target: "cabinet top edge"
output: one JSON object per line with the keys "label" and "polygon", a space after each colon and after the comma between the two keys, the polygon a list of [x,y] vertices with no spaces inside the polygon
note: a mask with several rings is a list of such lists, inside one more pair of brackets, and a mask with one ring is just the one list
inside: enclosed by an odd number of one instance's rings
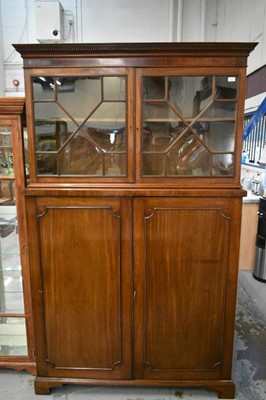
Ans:
{"label": "cabinet top edge", "polygon": [[47,56],[47,55],[56,57],[65,56],[86,56],[99,55],[109,57],[112,55],[131,55],[140,56],[152,54],[163,55],[166,53],[175,55],[180,54],[211,53],[212,55],[217,54],[226,54],[246,56],[256,47],[257,43],[255,42],[152,42],[148,43],[54,43],[40,44],[36,43],[28,44],[13,44],[13,48],[20,53],[22,57],[27,58],[32,56],[37,57]]}
{"label": "cabinet top edge", "polygon": [[2,97],[4,98],[0,98],[0,113],[1,115],[12,114],[21,114],[24,108],[25,102],[25,98],[23,97]]}

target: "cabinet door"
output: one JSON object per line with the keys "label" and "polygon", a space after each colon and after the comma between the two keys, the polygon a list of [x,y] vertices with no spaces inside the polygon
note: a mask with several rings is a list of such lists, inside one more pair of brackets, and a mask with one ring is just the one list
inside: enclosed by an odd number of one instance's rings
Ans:
{"label": "cabinet door", "polygon": [[27,105],[33,114],[28,120],[29,134],[30,176],[31,182],[37,181],[42,182],[76,182],[131,182],[133,178],[133,96],[128,94],[133,92],[133,80],[132,69],[124,68],[77,68],[73,74],[68,69],[62,77],[62,68],[59,69],[52,69],[43,76],[43,70],[36,70],[30,77],[32,88],[32,98]]}
{"label": "cabinet door", "polygon": [[29,284],[29,275],[26,251],[26,231],[24,215],[25,204],[22,194],[25,178],[24,174],[22,150],[22,130],[20,113],[22,113],[24,103],[24,99],[2,98],[0,102],[0,367],[19,369],[27,369],[30,373],[35,373],[35,366],[33,350],[33,335],[31,319],[31,310]]}
{"label": "cabinet door", "polygon": [[128,378],[131,372],[131,305],[130,228],[130,205],[126,200],[99,198],[41,198],[28,201],[27,207],[29,226],[31,233],[30,251],[31,255],[33,304],[34,310],[34,323],[36,335],[36,353],[39,376],[104,378]]}
{"label": "cabinet door", "polygon": [[240,84],[242,78],[236,68],[224,70],[218,69],[212,71],[202,68],[191,70],[191,75],[184,74],[184,69],[159,69],[151,68],[137,71],[137,102],[139,106],[137,118],[137,129],[140,133],[137,137],[137,153],[138,173],[137,180],[145,182],[150,182],[162,179],[169,182],[176,178],[184,181],[187,185],[187,178],[193,181],[193,185],[198,185],[199,181],[195,177],[203,177],[211,184],[230,182],[239,182],[235,149],[241,147],[242,123],[242,113],[237,102],[240,91]]}
{"label": "cabinet door", "polygon": [[241,201],[234,199],[198,199],[151,198],[136,200],[134,204],[134,243],[136,251],[134,263],[135,283],[135,348],[136,352],[135,365],[135,378],[176,380],[181,379],[230,379],[232,339],[233,335],[234,303],[236,288],[239,223],[241,208]]}

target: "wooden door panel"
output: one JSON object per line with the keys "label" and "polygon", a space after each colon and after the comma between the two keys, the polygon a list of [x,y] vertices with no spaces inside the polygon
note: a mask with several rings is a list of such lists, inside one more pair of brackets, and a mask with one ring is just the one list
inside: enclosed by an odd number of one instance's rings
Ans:
{"label": "wooden door panel", "polygon": [[[190,201],[176,199],[136,200],[134,212],[137,216],[134,235],[136,251],[136,255],[134,268],[136,272],[135,287],[138,294],[135,304],[135,328],[137,353],[135,375],[148,378],[177,379],[181,372],[189,376],[199,373],[203,376],[217,376],[221,371],[223,359],[226,283],[229,255],[229,248],[231,221],[229,210],[225,213],[220,205],[207,204],[205,199]],[[143,296],[144,302],[143,307],[138,300]],[[143,238],[138,232],[144,231]]]}
{"label": "wooden door panel", "polygon": [[[130,376],[131,339],[130,334],[130,283],[131,275],[128,254],[128,229],[130,229],[130,220],[125,214],[126,208],[120,200],[112,200],[70,199],[39,199],[37,207],[37,221],[39,237],[40,265],[40,275],[42,291],[42,303],[45,364],[49,373],[66,376],[66,371],[72,370],[71,376],[80,376],[117,378]],[[130,216],[130,207],[126,214]]]}

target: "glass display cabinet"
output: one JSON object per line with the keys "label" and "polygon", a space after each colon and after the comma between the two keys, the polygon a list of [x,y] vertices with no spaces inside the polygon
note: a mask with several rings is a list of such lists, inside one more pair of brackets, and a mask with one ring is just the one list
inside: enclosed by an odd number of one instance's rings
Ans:
{"label": "glass display cabinet", "polygon": [[21,195],[21,188],[25,186],[24,169],[22,153],[22,130],[21,117],[24,107],[24,99],[0,98],[0,105],[0,367],[20,369],[26,369],[34,374],[35,366],[33,354],[33,348],[30,299],[29,290],[29,279],[25,250],[25,226],[24,222],[25,216],[24,201]]}
{"label": "glass display cabinet", "polygon": [[218,392],[220,398],[234,398],[234,389],[231,374],[238,264],[239,241],[243,191],[240,184],[240,170],[247,56],[256,44],[244,43],[123,43],[117,44],[46,44],[13,45],[23,58],[25,75],[29,162],[29,178],[25,192],[26,214],[37,371],[34,390],[39,394],[49,393],[51,388],[67,383],[82,384],[181,386],[202,386]]}

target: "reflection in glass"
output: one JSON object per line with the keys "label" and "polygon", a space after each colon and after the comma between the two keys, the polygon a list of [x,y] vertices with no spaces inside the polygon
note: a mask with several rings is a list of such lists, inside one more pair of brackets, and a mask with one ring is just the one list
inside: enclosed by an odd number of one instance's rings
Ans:
{"label": "reflection in glass", "polygon": [[213,171],[213,175],[226,176],[233,176],[234,158],[233,154],[214,154],[213,157],[213,167],[214,165]]}
{"label": "reflection in glass", "polygon": [[144,125],[143,132],[143,151],[166,151],[168,147],[184,130],[187,126],[181,122],[177,123],[165,122],[149,122]]}
{"label": "reflection in glass", "polygon": [[179,121],[180,119],[178,113],[173,111],[169,105],[165,103],[160,103],[156,102],[158,103],[144,103],[143,107],[144,115],[143,114],[144,121],[149,122],[160,122],[165,121],[169,122],[174,121]]}
{"label": "reflection in glass", "polygon": [[237,77],[233,76],[218,76],[215,78],[216,84],[216,98],[219,99],[236,99],[237,97],[237,83],[238,81]]}
{"label": "reflection in glass", "polygon": [[222,102],[214,101],[208,108],[200,117],[200,120],[205,120],[209,118],[215,119],[230,119],[234,120],[235,119],[236,107],[236,102]]}
{"label": "reflection in glass", "polygon": [[152,144],[146,144],[143,156],[143,168],[146,175],[164,176],[185,175],[207,175],[209,172],[210,158],[210,154],[202,143],[191,130],[187,129],[182,134],[178,134],[177,130],[169,131],[169,135],[159,135],[156,139],[154,134],[150,135],[153,140]]}
{"label": "reflection in glass", "polygon": [[3,205],[11,205],[15,204],[16,201],[15,196],[15,180],[11,179],[1,179],[0,177],[0,206]]}
{"label": "reflection in glass", "polygon": [[126,99],[126,94],[125,77],[121,77],[113,76],[111,77],[103,77],[103,97],[104,101],[117,101],[121,100],[125,101]]}
{"label": "reflection in glass", "polygon": [[59,170],[60,175],[71,175],[104,176],[125,176],[126,172],[125,141],[124,129],[104,130],[100,129],[88,128],[87,132],[79,131],[63,148],[59,155],[60,171]]}
{"label": "reflection in glass", "polygon": [[15,205],[2,205],[0,208],[0,313],[24,313],[24,308],[22,282],[20,257],[19,246],[17,222],[16,207]]}
{"label": "reflection in glass", "polygon": [[14,176],[13,163],[12,145],[11,136],[11,131],[9,127],[1,126],[0,129],[0,175],[9,176]]}
{"label": "reflection in glass", "polygon": [[55,151],[60,149],[60,148],[66,140],[68,136],[67,128],[67,124],[65,121],[55,120],[57,119],[52,120],[46,119],[48,120],[42,119],[44,120],[35,120],[35,129],[36,151]]}
{"label": "reflection in glass", "polygon": [[55,93],[54,89],[55,83],[55,78],[53,77],[42,76],[32,77],[33,98],[34,101],[39,100],[39,101],[50,100],[50,101],[55,99]]}
{"label": "reflection in glass", "polygon": [[48,153],[42,154],[37,153],[36,155],[37,169],[39,175],[56,175],[57,173],[57,155],[52,153]]}
{"label": "reflection in glass", "polygon": [[86,132],[91,137],[98,147],[98,148],[103,150],[103,152],[107,152],[125,151],[126,147],[125,128],[120,126],[122,124],[114,125],[113,129],[97,128],[89,127]]}
{"label": "reflection in glass", "polygon": [[185,118],[190,118],[194,117],[201,111],[211,102],[212,98],[212,78],[208,76],[183,77],[182,76],[178,77],[169,77],[169,100],[178,112]]}
{"label": "reflection in glass", "polygon": [[161,99],[161,100],[165,99],[165,85],[166,77],[158,76],[151,77],[149,76],[145,76],[147,77],[143,77],[143,99],[157,99],[157,100]]}
{"label": "reflection in glass", "polygon": [[208,131],[203,137],[204,142],[205,142],[207,147],[212,151],[229,152],[233,152],[235,143],[235,121],[215,121],[213,122],[208,122]]}
{"label": "reflection in glass", "polygon": [[24,314],[24,304],[21,267],[16,204],[15,176],[13,166],[12,132],[9,126],[1,126],[0,129],[0,313],[2,314],[0,318],[0,356],[11,355],[27,355],[27,346],[25,320],[23,317],[18,318],[12,314]]}
{"label": "reflection in glass", "polygon": [[175,146],[173,146],[169,152],[169,161],[171,161],[171,167],[173,167],[169,169],[169,175],[207,175],[209,172],[209,165],[210,155],[205,146],[196,138],[194,134],[188,131],[177,142]]}
{"label": "reflection in glass", "polygon": [[71,93],[75,92],[75,85],[76,77],[65,77],[43,76],[36,76],[32,77],[33,97],[33,101],[38,101],[55,100],[57,94],[62,93]]}
{"label": "reflection in glass", "polygon": [[164,154],[143,154],[143,171],[145,176],[164,176],[165,174],[165,158]]}
{"label": "reflection in glass", "polygon": [[113,124],[117,125],[118,124],[125,124],[125,103],[123,102],[103,102],[97,108],[87,121],[87,125],[89,124],[93,126],[98,126],[102,124],[107,124],[111,127],[113,127]]}
{"label": "reflection in glass", "polygon": [[28,354],[27,349],[27,342],[26,333],[25,318],[10,318],[4,317],[0,319],[0,356],[22,356]]}
{"label": "reflection in glass", "polygon": [[70,142],[65,146],[60,154],[60,174],[69,175],[73,174],[76,175],[102,175],[102,152],[93,142],[89,140],[89,136],[88,136],[81,131],[74,135]]}
{"label": "reflection in glass", "polygon": [[107,176],[125,176],[126,174],[126,155],[124,154],[115,153],[113,154],[106,154],[104,157],[104,169],[105,167],[104,175]]}
{"label": "reflection in glass", "polygon": [[23,127],[23,145],[24,157],[24,161],[25,175],[27,179],[29,175],[29,157],[28,140],[28,135],[27,128],[25,127]]}
{"label": "reflection in glass", "polygon": [[102,81],[100,77],[85,77],[82,76],[78,77],[72,77],[73,83],[73,91],[59,91],[57,97],[59,106],[64,109],[75,119],[78,124],[81,124],[89,114],[91,114],[96,107],[101,103],[102,99]]}

